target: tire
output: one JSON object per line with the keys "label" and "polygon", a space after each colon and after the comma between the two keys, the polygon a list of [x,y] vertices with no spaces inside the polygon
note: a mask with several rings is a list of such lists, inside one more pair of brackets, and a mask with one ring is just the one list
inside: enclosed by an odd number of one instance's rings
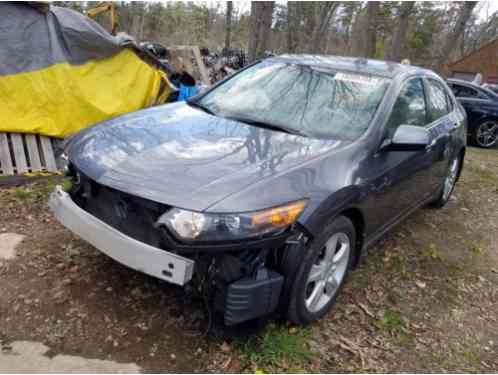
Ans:
{"label": "tire", "polygon": [[448,169],[444,179],[441,185],[440,191],[437,198],[432,202],[430,204],[431,207],[436,208],[440,208],[444,207],[449,200],[456,184],[462,160],[462,156],[458,155],[453,157],[448,165]]}
{"label": "tire", "polygon": [[482,148],[491,148],[498,145],[498,121],[491,119],[487,119],[478,124],[472,132],[471,137],[472,144]]}
{"label": "tire", "polygon": [[299,266],[290,290],[287,316],[290,321],[298,325],[308,324],[324,316],[332,307],[347,277],[356,257],[356,235],[353,223],[347,217],[339,216],[325,226],[322,232],[304,249],[305,253]]}

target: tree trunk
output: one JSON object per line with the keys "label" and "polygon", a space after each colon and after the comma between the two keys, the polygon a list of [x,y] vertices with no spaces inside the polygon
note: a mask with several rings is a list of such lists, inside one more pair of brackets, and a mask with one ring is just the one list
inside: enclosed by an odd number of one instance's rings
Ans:
{"label": "tree trunk", "polygon": [[465,47],[466,43],[465,36],[465,32],[463,32],[460,39],[459,43],[460,49],[460,54],[459,58],[463,58],[465,55]]}
{"label": "tree trunk", "polygon": [[143,36],[144,31],[145,15],[145,8],[142,12],[140,25],[139,36],[139,41],[142,41],[144,39]]}
{"label": "tree trunk", "polygon": [[249,57],[249,62],[252,62],[262,56],[267,48],[270,35],[273,17],[274,1],[253,1],[251,4],[250,29],[249,30],[249,49],[248,53]]}
{"label": "tree trunk", "polygon": [[260,35],[261,36],[260,41],[260,47],[258,57],[260,57],[268,48],[272,26],[273,19],[273,15],[275,3],[274,1],[267,1],[269,2],[264,2],[263,9],[262,19],[263,21],[261,25],[262,29]]}
{"label": "tree trunk", "polygon": [[378,16],[380,6],[380,2],[376,1],[367,1],[367,11],[366,15],[367,19],[366,27],[363,31],[366,33],[365,38],[365,47],[364,56],[368,58],[374,58],[376,53],[377,34]]}
{"label": "tree trunk", "polygon": [[257,50],[258,48],[260,36],[259,33],[261,28],[260,23],[261,25],[261,7],[262,3],[253,1],[251,4],[251,11],[249,29],[248,54],[249,63],[255,60],[258,52]]}
{"label": "tree trunk", "polygon": [[365,40],[365,36],[363,32],[363,28],[365,27],[365,18],[362,13],[363,11],[361,7],[353,15],[351,22],[352,23],[349,40],[349,52],[351,56],[362,56],[364,51]]}
{"label": "tree trunk", "polygon": [[226,10],[225,34],[225,48],[228,49],[230,48],[231,36],[231,25],[232,17],[233,5],[233,1],[227,1]]}
{"label": "tree trunk", "polygon": [[465,26],[471,15],[473,10],[477,3],[477,1],[467,1],[462,3],[454,29],[447,35],[446,39],[443,44],[442,48],[439,49],[440,52],[435,62],[434,67],[437,71],[441,71],[447,60],[452,49],[456,47],[456,43],[459,38],[463,32],[465,28]]}
{"label": "tree trunk", "polygon": [[395,30],[392,37],[391,48],[386,55],[386,60],[394,61],[398,62],[402,60],[403,57],[402,54],[409,22],[409,17],[413,10],[415,6],[415,1],[406,1],[408,2],[403,2],[399,10],[399,20]]}
{"label": "tree trunk", "polygon": [[298,18],[298,5],[295,1],[291,1],[287,3],[287,34],[286,32],[287,40],[287,51],[290,53],[295,53],[297,49],[298,44],[297,35],[299,25]]}
{"label": "tree trunk", "polygon": [[318,53],[323,52],[321,48],[324,39],[331,20],[340,3],[336,2],[329,1],[327,2],[322,2],[318,3],[315,7],[316,17],[316,21],[311,40],[311,53]]}

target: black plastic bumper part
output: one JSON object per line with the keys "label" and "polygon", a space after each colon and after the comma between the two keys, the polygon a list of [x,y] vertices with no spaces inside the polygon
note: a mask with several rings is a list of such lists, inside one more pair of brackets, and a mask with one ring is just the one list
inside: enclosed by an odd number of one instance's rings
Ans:
{"label": "black plastic bumper part", "polygon": [[258,272],[256,278],[252,277],[247,277],[229,284],[226,293],[224,313],[224,320],[226,325],[230,326],[269,314],[275,310],[278,304],[283,285],[284,277],[276,272],[262,267]]}

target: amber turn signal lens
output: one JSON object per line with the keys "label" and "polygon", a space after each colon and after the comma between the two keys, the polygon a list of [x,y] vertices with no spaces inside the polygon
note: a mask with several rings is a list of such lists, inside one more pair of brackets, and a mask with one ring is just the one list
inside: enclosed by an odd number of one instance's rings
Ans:
{"label": "amber turn signal lens", "polygon": [[306,204],[306,201],[297,201],[283,206],[270,209],[253,214],[252,219],[252,225],[257,226],[270,226],[280,228],[287,226],[295,222],[298,217],[303,210]]}

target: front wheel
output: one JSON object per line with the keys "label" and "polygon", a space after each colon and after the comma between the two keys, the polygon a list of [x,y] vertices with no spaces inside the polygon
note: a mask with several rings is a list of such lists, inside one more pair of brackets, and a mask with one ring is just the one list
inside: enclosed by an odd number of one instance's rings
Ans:
{"label": "front wheel", "polygon": [[429,205],[435,208],[442,208],[448,202],[451,195],[454,189],[458,176],[461,160],[460,156],[455,156],[449,164],[447,172],[442,184],[438,198]]}
{"label": "front wheel", "polygon": [[305,251],[307,251],[296,275],[290,295],[290,301],[288,313],[288,319],[297,324],[307,324],[320,318],[330,310],[348,274],[356,255],[356,235],[354,226],[350,220],[344,216],[340,216],[325,226],[321,234],[316,237]]}

